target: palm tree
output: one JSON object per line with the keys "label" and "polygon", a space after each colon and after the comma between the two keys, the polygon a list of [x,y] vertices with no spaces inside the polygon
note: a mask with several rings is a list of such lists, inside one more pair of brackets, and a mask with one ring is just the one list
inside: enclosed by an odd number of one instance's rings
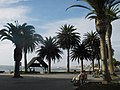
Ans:
{"label": "palm tree", "polygon": [[87,60],[91,58],[91,50],[89,49],[90,48],[83,44],[78,44],[77,46],[72,49],[70,54],[71,56],[72,61],[75,60],[77,60],[79,64],[80,59],[81,61],[81,71],[85,70],[84,69],[83,65],[83,61],[84,59]]}
{"label": "palm tree", "polygon": [[[98,34],[99,33],[91,31],[90,33],[88,32],[84,34],[84,38],[83,43],[88,46],[91,50],[91,58],[93,69],[94,72],[94,61],[96,58],[97,60],[99,56],[98,55],[100,54],[99,47],[100,46]],[[97,64],[99,65],[101,64]],[[98,59],[98,61],[99,61],[99,60]],[[99,67],[100,67],[101,66],[99,66]]]}
{"label": "palm tree", "polygon": [[111,23],[116,20],[119,19],[120,19],[120,16],[117,14],[120,12],[120,8],[119,10],[118,3],[117,5],[111,8],[111,6],[108,7],[106,11],[106,12],[108,23],[107,28],[108,26],[106,33],[106,38],[108,51],[108,55],[109,65],[110,66],[109,70],[111,75],[115,75],[113,64],[113,60],[112,62],[113,59],[112,54],[112,50],[111,39],[112,31],[112,27]]}
{"label": "palm tree", "polygon": [[27,72],[27,53],[32,52],[33,52],[38,44],[43,41],[43,39],[41,35],[37,34],[36,34],[34,29],[36,29],[31,25],[27,25],[27,23],[24,23],[22,27],[23,27],[23,31],[24,35],[23,40],[24,38],[23,47],[24,56],[25,68],[25,72]]}
{"label": "palm tree", "polygon": [[[107,17],[108,24],[105,26],[107,27],[106,34],[106,38],[108,53],[108,57],[109,63],[108,63],[110,67],[109,70],[111,75],[115,75],[114,69],[113,66],[112,57],[113,59],[112,54],[112,49],[111,42],[112,28],[111,22],[116,20],[120,18],[120,16],[118,14],[120,11],[119,6],[118,8],[119,4],[117,3],[120,3],[120,1],[116,2],[114,1],[116,0],[111,0],[111,3],[107,5],[107,7],[105,9],[105,13]],[[95,15],[96,13],[94,10],[89,13],[88,14],[86,17],[88,17],[90,19],[94,19],[98,16]],[[114,2],[116,3],[113,3]]]}
{"label": "palm tree", "polygon": [[58,41],[57,41],[61,48],[62,48],[67,50],[67,72],[71,71],[69,69],[70,62],[69,57],[70,49],[71,49],[77,44],[80,42],[80,38],[79,33],[75,32],[76,28],[72,25],[68,25],[66,24],[62,26],[61,25],[59,32],[57,32],[57,37]]}
{"label": "palm tree", "polygon": [[[108,82],[111,80],[108,70],[107,60],[106,49],[106,43],[105,38],[107,27],[108,23],[109,25],[107,18],[105,11],[106,11],[106,7],[110,6],[112,7],[119,3],[120,3],[120,1],[112,0],[82,0],[82,1],[86,2],[89,6],[79,5],[73,5],[66,9],[68,9],[74,7],[81,7],[89,10],[93,13],[95,14],[95,18],[96,30],[99,34],[100,38],[100,42],[101,56],[103,71],[103,79]],[[76,0],[79,1],[80,1],[80,0]]]}
{"label": "palm tree", "polygon": [[22,56],[22,54],[23,42],[22,44],[23,40],[23,32],[21,28],[23,27],[17,23],[19,22],[15,22],[15,25],[11,23],[7,23],[7,25],[5,25],[6,29],[4,29],[0,30],[0,33],[1,37],[0,38],[2,41],[6,39],[9,40],[15,45],[14,54],[15,68],[14,77],[22,77],[20,76],[19,67]]}
{"label": "palm tree", "polygon": [[[112,0],[110,4],[108,4],[108,5],[105,9],[105,15],[107,16],[107,20],[108,22],[106,26],[107,27],[106,34],[106,38],[108,53],[108,57],[109,63],[108,63],[110,67],[109,70],[111,75],[115,75],[115,74],[112,61],[112,49],[111,42],[112,28],[111,22],[116,20],[120,18],[120,16],[118,14],[120,11],[119,6],[118,8],[119,4],[116,4],[119,3],[120,3],[120,2],[117,2],[113,7],[112,5],[115,3],[111,4],[111,3],[116,1]],[[94,10],[89,13],[88,14],[86,17],[88,17],[88,19],[94,19],[98,16],[95,15],[96,13]]]}
{"label": "palm tree", "polygon": [[45,57],[47,59],[49,66],[48,70],[49,69],[48,71],[50,74],[51,70],[51,60],[54,60],[54,63],[57,57],[58,61],[61,57],[60,54],[62,54],[62,51],[60,50],[55,37],[52,38],[52,37],[47,38],[47,36],[45,41],[44,39],[44,43],[43,41],[42,45],[38,51],[37,49],[38,56],[44,59]]}

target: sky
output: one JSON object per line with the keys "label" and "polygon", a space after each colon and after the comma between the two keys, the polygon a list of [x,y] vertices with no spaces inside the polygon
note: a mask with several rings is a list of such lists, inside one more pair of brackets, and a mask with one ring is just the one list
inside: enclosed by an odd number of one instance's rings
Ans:
{"label": "sky", "polygon": [[[83,36],[86,32],[90,32],[91,30],[95,31],[95,27],[94,20],[91,21],[87,19],[85,19],[85,15],[90,11],[84,10],[86,9],[74,8],[70,9],[67,11],[66,12],[66,8],[74,4],[84,4],[79,2],[78,2],[75,0],[0,0],[0,29],[4,28],[4,25],[6,25],[6,23],[14,23],[14,21],[18,20],[19,22],[19,24],[27,23],[29,25],[33,25],[35,28],[36,33],[37,33],[43,36],[44,37],[55,36],[61,26],[61,25],[68,24],[74,25],[77,29],[77,32],[79,32],[82,40]],[[14,48],[14,44],[7,40],[0,42],[0,65],[14,65],[13,53],[15,46]],[[119,20],[112,22],[113,27],[113,31],[111,41],[112,39],[112,46],[115,51],[115,53],[114,57],[118,60],[120,60],[120,20]],[[64,58],[58,63],[52,63],[53,66],[66,66],[66,52],[65,50],[62,56]],[[32,54],[28,54],[28,61],[30,61],[33,57],[37,56],[37,54],[33,52]],[[72,61],[71,66],[78,65],[77,62],[73,62]],[[21,60],[22,64],[24,63],[23,59]]]}

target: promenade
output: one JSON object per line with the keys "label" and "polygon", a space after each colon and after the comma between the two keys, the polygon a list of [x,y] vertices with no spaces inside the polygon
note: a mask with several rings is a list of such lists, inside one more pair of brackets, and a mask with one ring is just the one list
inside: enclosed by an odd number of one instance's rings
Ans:
{"label": "promenade", "polygon": [[0,90],[74,90],[74,88],[71,82],[70,83],[71,78],[75,75],[70,74],[66,75],[68,74],[42,74],[38,75],[26,74],[20,75],[24,77],[22,78],[11,78],[14,76],[11,74],[0,74]]}
{"label": "promenade", "polygon": [[[13,74],[0,74],[0,90],[74,90],[75,88],[71,82],[72,77],[79,75],[77,74],[35,74],[37,75],[29,74],[22,74],[20,75],[24,77],[22,78],[12,78],[13,76]],[[95,78],[91,76],[93,75],[88,75],[88,80],[91,81],[102,81],[102,78]]]}

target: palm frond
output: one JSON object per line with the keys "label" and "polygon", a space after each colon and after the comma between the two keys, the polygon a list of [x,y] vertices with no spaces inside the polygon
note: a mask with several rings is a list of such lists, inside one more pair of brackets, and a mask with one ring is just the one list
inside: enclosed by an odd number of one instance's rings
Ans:
{"label": "palm frond", "polygon": [[[120,3],[120,1],[113,0],[114,2],[112,4],[111,2],[111,7],[112,7]],[[115,2],[115,1],[116,1],[117,2]]]}
{"label": "palm frond", "polygon": [[66,9],[66,11],[71,8],[78,7],[84,8],[91,11],[91,8],[87,7],[83,5],[73,5],[69,7]]}

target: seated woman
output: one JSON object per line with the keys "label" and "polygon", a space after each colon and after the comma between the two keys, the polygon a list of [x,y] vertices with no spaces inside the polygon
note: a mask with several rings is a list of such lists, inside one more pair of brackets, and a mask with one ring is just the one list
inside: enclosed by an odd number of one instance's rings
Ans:
{"label": "seated woman", "polygon": [[84,85],[87,79],[87,74],[84,69],[81,73],[79,79],[80,77],[81,86],[83,83]]}
{"label": "seated woman", "polygon": [[76,75],[78,76],[73,77],[72,82],[78,84],[82,84],[80,85],[84,84],[87,79],[87,73],[84,71],[86,70],[82,71],[81,70],[80,74]]}

